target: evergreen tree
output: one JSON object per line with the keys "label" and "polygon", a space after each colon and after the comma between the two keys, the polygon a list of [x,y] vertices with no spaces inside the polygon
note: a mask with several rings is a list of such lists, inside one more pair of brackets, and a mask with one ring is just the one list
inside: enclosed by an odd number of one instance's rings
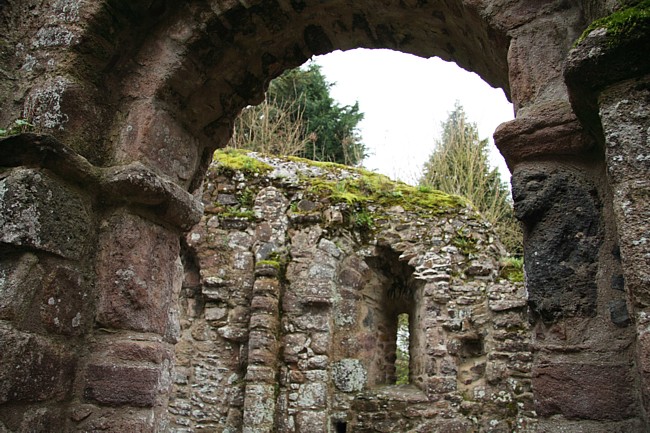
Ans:
{"label": "evergreen tree", "polygon": [[480,140],[476,123],[469,122],[462,106],[457,103],[454,109],[442,125],[442,136],[424,167],[424,174],[420,180],[421,184],[449,193],[466,197],[485,218],[493,224],[506,249],[513,255],[518,256],[522,254],[522,237],[519,225],[514,216],[509,190],[506,183],[502,183],[498,169],[490,169],[488,157],[487,139]]}
{"label": "evergreen tree", "polygon": [[301,118],[304,124],[306,146],[301,155],[312,160],[335,162],[351,165],[359,164],[365,156],[366,149],[362,142],[357,129],[357,125],[363,118],[363,113],[360,113],[358,104],[341,106],[333,100],[330,94],[331,83],[327,82],[319,65],[312,63],[305,69],[299,68],[287,71],[270,83],[266,99],[275,106],[290,107],[290,114],[293,120]]}

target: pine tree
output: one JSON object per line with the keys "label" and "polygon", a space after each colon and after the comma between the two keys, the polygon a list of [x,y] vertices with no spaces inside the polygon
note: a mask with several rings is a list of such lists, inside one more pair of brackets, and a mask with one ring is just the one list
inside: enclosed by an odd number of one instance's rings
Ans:
{"label": "pine tree", "polygon": [[522,238],[521,231],[514,215],[508,187],[501,179],[498,169],[490,169],[488,157],[488,141],[479,139],[477,125],[468,120],[463,108],[458,103],[442,125],[442,138],[436,142],[436,147],[425,164],[421,184],[449,193],[466,197],[485,218],[495,226],[495,230],[510,253],[516,256],[522,255]]}
{"label": "pine tree", "polygon": [[292,119],[302,118],[305,128],[306,148],[301,155],[312,160],[335,162],[351,165],[359,164],[365,156],[366,149],[362,142],[357,129],[357,125],[363,118],[363,113],[360,113],[358,104],[342,106],[335,102],[329,93],[332,83],[328,83],[319,65],[312,63],[305,69],[299,68],[287,71],[270,83],[266,99],[275,106],[289,106]]}
{"label": "pine tree", "polygon": [[330,93],[331,83],[327,82],[318,65],[313,63],[305,69],[299,68],[286,71],[279,77],[271,81],[265,100],[258,106],[245,108],[236,121],[230,147],[241,148],[275,154],[301,156],[312,160],[334,162],[350,165],[358,165],[366,155],[366,150],[358,132],[357,125],[363,118],[363,113],[360,113],[358,104],[342,106],[335,102]]}

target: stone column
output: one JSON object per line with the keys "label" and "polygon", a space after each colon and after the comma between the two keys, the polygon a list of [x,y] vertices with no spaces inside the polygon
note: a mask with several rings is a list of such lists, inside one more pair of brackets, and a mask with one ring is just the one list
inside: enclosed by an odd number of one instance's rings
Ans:
{"label": "stone column", "polygon": [[607,24],[603,22],[603,27],[592,31],[571,53],[565,76],[571,92],[572,102],[582,121],[588,126],[603,145],[617,231],[617,248],[615,252],[619,268],[609,284],[621,293],[621,301],[609,305],[612,320],[624,326],[629,324],[635,332],[634,359],[636,380],[644,410],[636,409],[647,430],[647,413],[650,408],[650,281],[650,243],[648,225],[650,214],[650,151],[650,60],[647,55],[650,33],[641,26],[632,31],[606,29]]}
{"label": "stone column", "polygon": [[0,308],[0,432],[27,431],[70,431],[71,403],[75,397],[74,387],[75,379],[83,354],[83,346],[93,324],[94,293],[93,262],[96,242],[92,192],[78,186],[77,178],[65,172],[65,162],[58,160],[56,170],[35,161],[52,160],[62,147],[41,137],[31,135],[11,137],[0,141]]}
{"label": "stone column", "polygon": [[[632,354],[629,348],[635,338],[624,317],[624,297],[609,285],[617,273],[612,251],[616,249],[615,228],[609,220],[612,210],[601,151],[596,140],[576,114],[578,110],[571,105],[562,73],[562,67],[570,46],[579,35],[574,31],[582,26],[578,15],[567,13],[539,17],[513,31],[509,60],[513,99],[517,110],[517,119],[501,126],[495,133],[495,140],[513,172],[513,196],[516,214],[524,226],[526,285],[530,309],[534,323],[532,347],[533,351],[532,384],[535,409],[540,418],[540,429],[572,431],[587,425],[598,431],[640,431],[638,420],[638,399],[635,393],[635,382],[630,364]],[[535,55],[526,54],[534,49]]]}
{"label": "stone column", "polygon": [[280,346],[278,340],[280,320],[279,302],[280,284],[278,277],[279,269],[270,264],[261,264],[256,267],[256,279],[253,289],[253,295],[251,303],[251,315],[249,328],[248,355],[248,363],[246,379],[243,425],[243,432],[250,433],[274,432],[275,428],[275,410],[277,394],[279,350]]}
{"label": "stone column", "polygon": [[[171,384],[171,369],[173,365],[173,348],[177,335],[176,305],[182,279],[182,270],[179,258],[179,234],[127,211],[120,210],[101,220],[102,230],[98,247],[99,251],[96,265],[98,301],[96,320],[97,329],[91,344],[82,375],[81,386],[84,400],[95,406],[84,408],[98,414],[107,421],[121,426],[124,430],[161,431],[166,424],[167,399]],[[105,413],[103,406],[126,406],[127,411]]]}
{"label": "stone column", "polygon": [[636,80],[629,80],[609,86],[600,93],[599,105],[606,144],[606,153],[608,172],[613,194],[613,203],[618,232],[622,273],[611,284],[627,294],[627,299],[623,298],[621,302],[609,305],[612,318],[627,323],[633,322],[636,329],[636,365],[646,410],[650,410],[650,231],[648,224],[650,219],[650,74]]}

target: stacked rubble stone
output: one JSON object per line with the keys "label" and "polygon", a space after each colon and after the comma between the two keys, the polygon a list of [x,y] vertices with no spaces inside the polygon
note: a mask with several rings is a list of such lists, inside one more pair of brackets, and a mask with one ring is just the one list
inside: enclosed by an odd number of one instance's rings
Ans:
{"label": "stacked rubble stone", "polygon": [[[184,257],[185,279],[181,296],[181,337],[176,349],[176,379],[169,409],[173,431],[264,432],[405,432],[532,431],[535,415],[532,409],[530,336],[523,283],[512,283],[497,276],[504,251],[487,223],[459,198],[410,188],[409,193],[432,197],[427,208],[409,202],[406,186],[350,167],[219,151],[204,186],[205,217],[187,234]],[[410,319],[410,384],[395,385],[395,355],[396,315],[408,311]],[[379,179],[384,196],[394,196],[396,204],[391,205],[343,191],[346,185],[371,183]],[[339,200],[336,193],[327,194],[327,185],[339,190]]]}

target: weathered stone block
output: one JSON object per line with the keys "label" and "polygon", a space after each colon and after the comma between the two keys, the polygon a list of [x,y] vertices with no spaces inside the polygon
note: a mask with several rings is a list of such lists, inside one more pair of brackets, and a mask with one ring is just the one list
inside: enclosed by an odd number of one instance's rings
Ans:
{"label": "weathered stone block", "polygon": [[650,200],[650,183],[645,178],[630,182],[626,185],[616,189],[614,200],[614,207],[617,218],[617,229],[619,237],[621,254],[625,264],[623,269],[625,289],[631,296],[634,303],[643,306],[650,305],[650,237],[648,236],[647,223],[650,218],[650,209],[647,204]]}
{"label": "weathered stone block", "polygon": [[199,147],[197,141],[171,114],[148,101],[144,101],[132,106],[120,135],[120,144],[117,154],[119,160],[126,161],[140,160],[145,162],[157,170],[186,185],[191,181],[199,160]]}
{"label": "weathered stone block", "polygon": [[427,380],[426,387],[426,393],[430,399],[435,400],[442,398],[445,395],[451,392],[456,391],[457,387],[457,382],[456,377],[431,377]]}
{"label": "weathered stone block", "polygon": [[327,331],[329,328],[329,317],[319,311],[318,312],[314,311],[313,314],[300,316],[292,320],[292,322],[296,327],[297,329],[305,331]]}
{"label": "weathered stone block", "polygon": [[101,236],[97,264],[97,286],[99,293],[97,320],[102,326],[121,329],[127,329],[164,334],[170,324],[170,311],[180,289],[182,278],[182,272],[177,263],[179,252],[178,235],[162,227],[149,222],[137,216],[117,213],[104,223],[108,227]]}
{"label": "weathered stone block", "polygon": [[65,267],[57,267],[50,274],[46,276],[43,282],[43,290],[40,297],[40,311],[41,321],[50,332],[68,335],[80,335],[92,324],[92,317],[91,304],[89,300],[92,288],[84,276],[73,269]]}
{"label": "weathered stone block", "polygon": [[93,432],[115,432],[144,433],[152,433],[163,430],[166,423],[166,417],[156,416],[154,410],[150,409],[138,409],[130,408],[128,413],[111,409],[95,410],[92,415],[79,424],[75,431],[80,433]]}
{"label": "weathered stone block", "polygon": [[2,415],[8,416],[6,428],[0,420],[0,433],[22,432],[39,433],[49,433],[55,431],[67,431],[67,421],[66,412],[46,407],[23,407],[25,406],[3,411]]}
{"label": "weathered stone block", "polygon": [[313,409],[322,408],[326,406],[328,392],[326,384],[317,382],[315,383],[309,383],[301,384],[299,388],[297,403],[298,407],[305,409]]}
{"label": "weathered stone block", "polygon": [[301,411],[296,414],[295,418],[295,422],[297,431],[304,432],[323,432],[327,431],[327,415],[325,412],[305,411]]}
{"label": "weathered stone block", "polygon": [[596,307],[598,252],[603,238],[600,213],[601,204],[595,186],[577,172],[567,168],[537,166],[533,168],[520,167],[513,174],[513,196],[516,217],[524,223],[526,244],[524,259],[529,305],[533,312],[549,322],[561,317],[594,315]]}
{"label": "weathered stone block", "polygon": [[228,312],[227,308],[223,307],[206,306],[204,312],[204,316],[206,320],[211,321],[222,321],[226,320]]}
{"label": "weathered stone block", "polygon": [[278,301],[275,297],[265,296],[255,296],[252,301],[251,305],[251,309],[254,311],[264,312],[273,314],[278,312]]}
{"label": "weathered stone block", "polygon": [[634,392],[634,383],[631,377],[629,365],[600,365],[558,363],[533,367],[532,385],[535,396],[535,405],[537,413],[543,417],[549,417],[553,415],[560,414],[568,418],[573,418],[599,420],[621,420],[634,416],[637,410]]}
{"label": "weathered stone block", "polygon": [[106,405],[127,405],[139,407],[154,407],[159,390],[163,366],[141,366],[112,363],[108,364],[92,364],[87,366],[85,371],[84,398]]}
{"label": "weathered stone block", "polygon": [[67,346],[51,342],[42,337],[18,331],[6,326],[0,326],[0,347],[4,348],[0,352],[0,404],[8,401],[25,402],[35,402],[49,400],[63,400],[69,396],[74,378],[76,366],[76,359]]}
{"label": "weathered stone block", "polygon": [[355,392],[360,391],[365,387],[367,379],[367,373],[361,362],[356,359],[342,359],[332,365],[332,379],[336,387],[343,392]]}
{"label": "weathered stone block", "polygon": [[249,331],[245,328],[238,327],[232,326],[225,326],[218,329],[218,334],[225,339],[237,342],[241,342],[245,341],[248,337]]}
{"label": "weathered stone block", "polygon": [[265,348],[249,349],[248,362],[253,365],[272,365],[276,362],[277,354],[274,347],[268,348],[270,349]]}
{"label": "weathered stone block", "polygon": [[650,95],[648,85],[650,81],[646,76],[646,80],[635,80],[624,82],[614,86],[610,86],[601,93],[599,99],[600,114],[605,137],[607,167],[609,176],[615,185],[639,179],[647,180],[647,174],[650,170],[650,158],[647,147],[650,136],[647,126],[650,122],[650,106],[648,102]]}
{"label": "weathered stone block", "polygon": [[105,356],[125,361],[142,362],[146,362],[154,364],[161,364],[166,361],[171,361],[173,357],[172,347],[164,343],[152,341],[117,340],[103,341],[100,340],[97,346],[97,350],[101,352]]}
{"label": "weathered stone block", "polygon": [[43,171],[28,169],[16,169],[7,176],[0,179],[0,226],[2,230],[0,234],[0,243],[46,251],[66,258],[81,259],[89,253],[93,246],[92,232],[94,225],[91,208],[90,199]]}
{"label": "weathered stone block", "polygon": [[267,314],[253,314],[250,320],[250,329],[263,329],[272,331],[276,330],[279,326],[279,320],[277,317]]}
{"label": "weathered stone block", "polygon": [[249,365],[246,372],[246,380],[248,383],[261,382],[272,384],[276,383],[276,373],[274,369],[269,367],[257,366],[253,366]]}
{"label": "weathered stone block", "polygon": [[248,433],[255,433],[263,431],[271,431],[273,428],[273,418],[275,407],[275,389],[274,385],[264,384],[249,385],[246,386],[245,395],[245,403],[243,419],[243,432]]}
{"label": "weathered stone block", "polygon": [[16,257],[7,256],[0,260],[0,319],[5,320],[13,320],[19,317],[24,319],[25,313],[20,314],[29,307],[35,292],[42,284],[43,270],[39,263],[38,259],[34,254],[26,253]]}

